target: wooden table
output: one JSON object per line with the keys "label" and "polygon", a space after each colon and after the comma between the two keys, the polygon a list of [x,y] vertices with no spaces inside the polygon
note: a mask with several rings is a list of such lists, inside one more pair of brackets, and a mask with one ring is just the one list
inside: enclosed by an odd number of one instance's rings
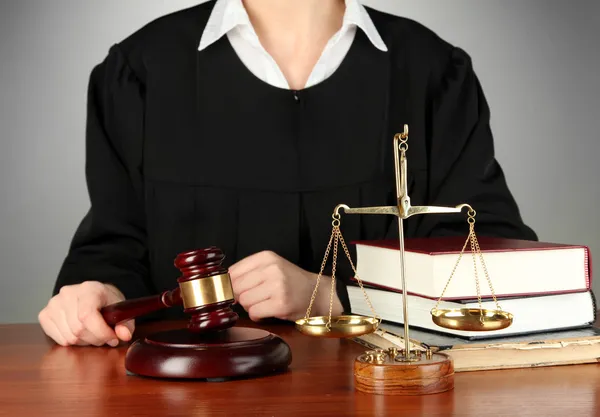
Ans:
{"label": "wooden table", "polygon": [[[460,373],[456,373],[454,390],[446,393],[419,397],[392,397],[368,395],[355,391],[352,372],[353,359],[365,349],[350,340],[318,339],[302,335],[291,326],[281,325],[265,326],[271,331],[283,337],[292,348],[293,360],[290,370],[285,374],[256,379],[214,383],[155,380],[126,375],[123,365],[127,346],[116,348],[77,347],[69,348],[57,347],[47,340],[38,325],[0,325],[0,414],[12,417],[45,416],[184,416],[188,417],[245,416],[443,416],[600,416],[600,366],[596,364],[547,368]],[[173,323],[163,323],[150,329],[173,327]],[[150,330],[142,327],[140,334]]]}

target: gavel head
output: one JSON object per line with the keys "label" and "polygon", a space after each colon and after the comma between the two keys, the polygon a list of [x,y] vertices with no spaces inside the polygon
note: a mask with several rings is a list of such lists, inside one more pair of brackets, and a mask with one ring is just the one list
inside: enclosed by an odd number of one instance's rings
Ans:
{"label": "gavel head", "polygon": [[227,269],[223,267],[222,263],[225,257],[221,250],[216,247],[210,247],[205,249],[182,253],[176,257],[174,264],[180,270],[182,275],[178,280],[180,291],[185,313],[190,314],[191,318],[188,327],[193,332],[205,332],[222,330],[231,327],[236,323],[238,316],[230,307],[234,302],[234,296],[230,277]]}

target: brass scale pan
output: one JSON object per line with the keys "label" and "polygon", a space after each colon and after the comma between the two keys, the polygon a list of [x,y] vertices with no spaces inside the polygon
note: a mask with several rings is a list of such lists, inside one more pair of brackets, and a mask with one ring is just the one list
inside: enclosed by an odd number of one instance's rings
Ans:
{"label": "brass scale pan", "polygon": [[[431,309],[432,321],[440,327],[456,330],[469,331],[492,331],[499,330],[509,327],[514,319],[512,314],[501,310],[481,309],[470,308],[472,309]],[[334,338],[341,338],[354,337],[374,332],[381,322],[380,318],[356,315],[344,315],[340,316],[332,316],[328,326],[329,317],[321,316],[300,319],[296,321],[296,328],[304,334],[311,336]]]}

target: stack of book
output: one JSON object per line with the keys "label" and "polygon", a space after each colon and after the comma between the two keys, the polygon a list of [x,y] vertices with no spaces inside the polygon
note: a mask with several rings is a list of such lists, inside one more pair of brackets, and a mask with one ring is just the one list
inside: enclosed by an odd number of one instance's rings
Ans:
{"label": "stack of book", "polygon": [[[478,238],[493,290],[489,286],[482,264],[477,260],[480,293],[483,309],[497,309],[491,294],[495,294],[502,310],[512,313],[515,317],[512,325],[505,329],[488,332],[473,332],[441,328],[433,322],[430,312],[437,304],[460,254],[465,238],[449,238],[405,239],[405,259],[409,323],[414,335],[420,336],[415,344],[449,350],[454,346],[468,346],[470,351],[484,347],[535,342],[539,348],[544,342],[561,344],[562,339],[568,339],[567,344],[573,346],[573,339],[585,339],[584,345],[589,346],[587,338],[599,339],[594,351],[594,359],[600,356],[600,334],[593,328],[597,307],[592,289],[591,256],[587,246],[482,237]],[[384,321],[378,334],[382,344],[401,338],[400,325],[404,323],[399,248],[398,241],[356,241],[357,273],[364,285],[365,290],[377,313]],[[479,308],[472,255],[468,246],[438,305],[439,309]],[[362,291],[354,282],[348,289],[352,313],[368,316],[372,313]],[[501,358],[497,358],[484,369],[500,367]],[[360,342],[373,344],[372,336],[363,338]],[[456,370],[474,368],[470,365]],[[591,358],[589,351],[584,356]]]}

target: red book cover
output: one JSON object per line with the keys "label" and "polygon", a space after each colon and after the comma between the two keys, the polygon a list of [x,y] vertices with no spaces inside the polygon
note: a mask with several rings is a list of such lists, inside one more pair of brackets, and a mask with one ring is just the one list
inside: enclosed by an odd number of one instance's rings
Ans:
{"label": "red book cover", "polygon": [[[482,236],[477,238],[480,245],[481,250],[490,252],[507,251],[536,250],[568,249],[577,248],[583,248],[589,253],[589,247],[582,245],[565,244],[502,238]],[[405,250],[410,251],[433,255],[459,253],[463,246],[467,236],[419,238],[409,238],[405,239]],[[358,240],[351,243],[375,246],[390,249],[395,249],[399,250],[399,240],[382,240],[362,241]],[[468,244],[466,250],[471,250]]]}
{"label": "red book cover", "polygon": [[[542,251],[581,248],[584,252],[584,269],[586,277],[587,290],[591,290],[592,276],[592,265],[591,254],[588,246],[583,245],[555,243],[501,238],[482,236],[478,236],[477,239],[485,258],[485,253],[520,251]],[[466,240],[466,236],[451,237],[419,238],[406,238],[404,247],[407,252],[413,252],[432,256],[454,254],[458,256]],[[399,240],[358,240],[350,243],[357,245],[364,245],[394,250],[399,250]],[[368,282],[364,283],[370,286],[390,291],[397,291],[399,290]],[[468,243],[465,249],[465,255],[470,255],[471,247]],[[531,294],[525,293],[511,295],[509,296],[527,296]],[[549,295],[554,292],[548,292],[544,295]],[[579,291],[564,291],[566,292],[578,292]],[[422,294],[413,294],[422,296]]]}

